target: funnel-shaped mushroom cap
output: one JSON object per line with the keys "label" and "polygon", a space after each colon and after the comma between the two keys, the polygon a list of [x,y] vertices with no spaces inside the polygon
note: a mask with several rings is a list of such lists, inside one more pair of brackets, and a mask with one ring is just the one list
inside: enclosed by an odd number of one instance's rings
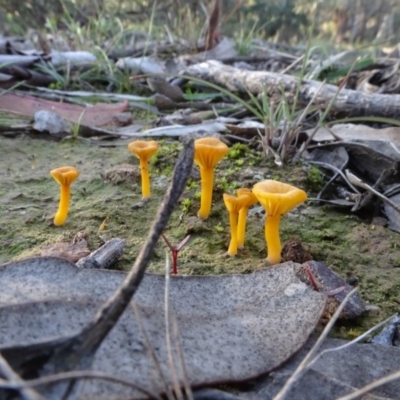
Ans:
{"label": "funnel-shaped mushroom cap", "polygon": [[214,168],[216,164],[220,161],[229,150],[229,147],[220,140],[216,138],[208,137],[206,138],[202,138],[195,141],[195,153],[194,160],[199,166],[207,169]]}
{"label": "funnel-shaped mushroom cap", "polygon": [[244,207],[246,207],[248,208],[256,204],[258,201],[257,197],[255,195],[250,189],[246,188],[240,188],[238,189],[237,190],[237,196],[240,197],[245,196],[246,198],[245,202],[244,203]]}
{"label": "funnel-shaped mushroom cap", "polygon": [[242,207],[246,204],[247,200],[247,196],[242,196],[238,197],[224,193],[223,195],[223,199],[228,212],[233,213],[238,213]]}
{"label": "funnel-shaped mushroom cap", "polygon": [[139,159],[148,160],[157,152],[159,146],[157,141],[132,141],[128,146],[129,150]]}
{"label": "funnel-shaped mushroom cap", "polygon": [[52,170],[50,173],[55,180],[61,185],[67,185],[69,186],[78,176],[79,178],[79,171],[74,167],[68,166],[64,166],[66,167],[62,167]]}
{"label": "funnel-shaped mushroom cap", "polygon": [[265,180],[258,183],[253,186],[253,192],[266,211],[267,215],[271,216],[282,215],[288,213],[293,208],[307,200],[307,194],[302,190],[288,184],[272,180]]}

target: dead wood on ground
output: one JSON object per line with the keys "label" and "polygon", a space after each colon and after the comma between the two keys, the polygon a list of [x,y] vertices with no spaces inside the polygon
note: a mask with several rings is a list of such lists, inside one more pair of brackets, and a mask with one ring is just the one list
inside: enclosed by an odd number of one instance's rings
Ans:
{"label": "dead wood on ground", "polygon": [[[337,97],[331,109],[332,114],[342,114],[347,117],[370,116],[392,118],[397,118],[400,107],[400,95],[370,94],[342,88],[338,94],[338,85],[324,84],[321,90],[321,82],[310,80],[303,80],[300,84],[298,100],[298,107],[304,107],[310,102],[318,91],[314,104],[322,109],[326,109],[335,97]],[[280,100],[283,92],[288,100],[294,99],[299,83],[299,78],[290,75],[265,71],[255,71],[243,70],[225,65],[217,61],[211,60],[190,66],[183,73],[187,75],[209,81],[235,92],[246,93],[250,92],[255,95],[259,95],[265,90],[269,97]]]}

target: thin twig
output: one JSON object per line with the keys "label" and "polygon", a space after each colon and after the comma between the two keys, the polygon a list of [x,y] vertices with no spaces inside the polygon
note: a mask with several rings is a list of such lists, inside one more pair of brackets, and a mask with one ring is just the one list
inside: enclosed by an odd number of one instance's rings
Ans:
{"label": "thin twig", "polygon": [[166,253],[165,278],[165,294],[164,298],[165,306],[165,316],[166,338],[166,343],[168,358],[169,369],[170,369],[175,394],[179,400],[184,400],[177,374],[174,362],[173,352],[171,343],[170,326],[170,321],[171,319],[169,307],[169,297],[170,275],[170,264],[168,254]]}
{"label": "thin twig", "polygon": [[398,212],[400,213],[400,206],[379,192],[369,185],[365,183],[359,178],[353,174],[348,170],[345,170],[346,175],[349,181],[355,185],[364,189],[372,193],[388,204]]}
{"label": "thin twig", "polygon": [[[147,390],[132,382],[121,377],[117,377],[100,371],[81,370],[83,371],[74,371],[55,374],[40,378],[25,381],[15,382],[14,383],[10,382],[5,383],[0,381],[0,388],[5,389],[23,390],[39,386],[55,383],[66,380],[87,379],[94,379],[105,380],[121,384],[122,385],[127,386],[140,392],[153,399],[158,399],[159,397],[151,393]],[[31,397],[28,399],[44,399],[41,397]]]}
{"label": "thin twig", "polygon": [[314,345],[296,369],[290,378],[286,382],[279,392],[272,400],[283,400],[295,382],[301,377],[308,367],[310,362],[320,347],[335,323],[339,317],[345,306],[351,297],[359,288],[355,288],[348,293],[340,305],[337,309],[322,333]]}
{"label": "thin twig", "polygon": [[353,340],[342,345],[334,348],[326,349],[324,350],[315,357],[308,365],[308,367],[309,367],[314,364],[317,360],[325,354],[332,352],[337,351],[343,350],[359,342],[364,339],[372,333],[389,322],[392,319],[397,315],[395,313],[394,315],[379,323]]}
{"label": "thin twig", "polygon": [[337,400],[353,400],[358,398],[364,394],[365,394],[383,385],[391,382],[395,380],[400,378],[400,371],[397,371],[393,373],[379,379],[359,389],[354,392],[336,399]]}
{"label": "thin twig", "polygon": [[280,72],[280,75],[284,75],[285,74],[289,71],[300,62],[304,60],[305,55],[303,55],[299,57],[284,69]]}
{"label": "thin twig", "polygon": [[[132,301],[131,303],[138,325],[145,340],[145,344],[148,352],[153,363],[157,371],[158,377],[163,384],[166,395],[168,400],[174,400],[174,397],[170,390],[168,385],[166,381],[156,354],[152,345],[149,337],[142,321],[140,310],[135,301]],[[157,394],[157,399],[161,399],[160,398]]]}
{"label": "thin twig", "polygon": [[40,396],[35,390],[24,387],[26,383],[20,377],[10,366],[0,352],[0,374],[9,381],[4,385],[16,386],[15,389],[18,390],[20,397],[24,400],[44,400],[42,396]]}
{"label": "thin twig", "polygon": [[307,160],[307,163],[321,166],[325,168],[330,169],[339,174],[352,190],[356,193],[360,195],[361,195],[360,191],[353,186],[353,185],[342,171],[335,166],[327,163],[317,161]]}
{"label": "thin twig", "polygon": [[[329,186],[336,180],[339,175],[340,174],[336,171],[335,173],[324,186],[320,191],[317,196],[317,199],[321,199],[322,195]],[[341,165],[338,169],[341,171],[345,168],[348,162],[348,160],[345,160],[342,166]]]}
{"label": "thin twig", "polygon": [[184,359],[184,355],[183,350],[181,344],[181,339],[179,331],[178,323],[175,315],[174,314],[172,315],[173,329],[175,340],[177,345],[178,355],[181,364],[183,376],[183,381],[187,400],[194,400],[188,377],[186,366]]}

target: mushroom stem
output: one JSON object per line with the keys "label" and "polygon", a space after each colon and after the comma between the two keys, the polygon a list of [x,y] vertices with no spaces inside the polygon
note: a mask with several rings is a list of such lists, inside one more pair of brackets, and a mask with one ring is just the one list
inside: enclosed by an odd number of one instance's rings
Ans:
{"label": "mushroom stem", "polygon": [[237,245],[240,249],[244,247],[244,243],[246,227],[246,223],[248,208],[246,207],[242,207],[239,212],[238,218],[237,231]]}
{"label": "mushroom stem", "polygon": [[150,183],[148,167],[148,160],[146,159],[141,158],[140,161],[141,178],[142,182],[142,196],[145,200],[146,199],[150,197]]}
{"label": "mushroom stem", "polygon": [[229,246],[227,253],[232,256],[236,255],[237,253],[237,225],[238,213],[236,212],[230,212],[229,215],[231,234],[231,238]]}
{"label": "mushroom stem", "polygon": [[267,260],[271,266],[277,264],[281,261],[281,245],[279,229],[281,217],[281,215],[279,214],[275,216],[266,215],[265,232],[265,237],[267,245]]}
{"label": "mushroom stem", "polygon": [[198,212],[198,217],[202,219],[208,219],[211,209],[213,189],[214,175],[214,168],[206,168],[200,167],[201,183],[201,202],[200,209]]}
{"label": "mushroom stem", "polygon": [[70,185],[66,185],[64,184],[62,185],[61,186],[60,197],[59,208],[54,218],[54,225],[59,226],[64,224],[67,218],[69,209],[70,195]]}
{"label": "mushroom stem", "polygon": [[148,162],[151,157],[158,151],[159,146],[156,141],[141,141],[140,140],[131,142],[128,146],[129,150],[138,158],[140,163],[142,190],[142,198],[147,200],[150,196],[150,184]]}

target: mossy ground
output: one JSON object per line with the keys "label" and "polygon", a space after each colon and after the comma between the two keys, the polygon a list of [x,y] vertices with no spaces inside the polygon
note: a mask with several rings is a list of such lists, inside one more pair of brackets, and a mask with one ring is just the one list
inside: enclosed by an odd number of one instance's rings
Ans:
{"label": "mossy ground", "polygon": [[[139,164],[126,148],[129,141],[115,141],[104,147],[73,140],[58,143],[26,137],[0,138],[0,263],[38,254],[44,246],[63,241],[70,241],[80,232],[85,233],[90,249],[94,250],[109,238],[118,237],[126,240],[125,253],[115,268],[128,270],[133,263],[144,240],[162,198],[181,144],[173,139],[160,142],[160,149],[150,167],[152,175],[152,196],[149,202],[141,204],[140,182],[114,185],[104,180],[100,174],[114,166],[122,164]],[[178,244],[186,235],[191,234],[191,240],[179,253],[179,274],[194,274],[248,273],[263,265],[265,257],[265,246],[262,215],[256,212],[249,216],[245,249],[235,257],[227,257],[226,252],[229,241],[229,226],[228,215],[222,200],[222,192],[235,194],[236,188],[243,186],[251,187],[255,178],[278,179],[305,189],[311,196],[321,183],[317,172],[301,165],[279,168],[261,157],[259,152],[237,144],[218,166],[215,182],[214,203],[210,219],[200,222],[197,217],[200,189],[197,167],[164,233],[172,244]],[[336,331],[342,336],[352,336],[398,310],[400,299],[400,250],[398,234],[380,226],[374,226],[345,210],[316,206],[310,201],[282,219],[281,230],[282,242],[296,236],[307,246],[314,259],[325,262],[345,279],[356,278],[360,286],[360,294],[364,300],[381,308],[381,313],[375,317],[363,317],[349,325],[344,325]],[[63,165],[72,165],[80,169],[80,177],[73,183],[69,217],[65,225],[57,228],[51,223],[58,206],[59,187],[49,174],[50,170]],[[163,273],[166,245],[160,240],[149,269],[153,272]],[[104,230],[98,230],[106,217],[108,221]]]}

